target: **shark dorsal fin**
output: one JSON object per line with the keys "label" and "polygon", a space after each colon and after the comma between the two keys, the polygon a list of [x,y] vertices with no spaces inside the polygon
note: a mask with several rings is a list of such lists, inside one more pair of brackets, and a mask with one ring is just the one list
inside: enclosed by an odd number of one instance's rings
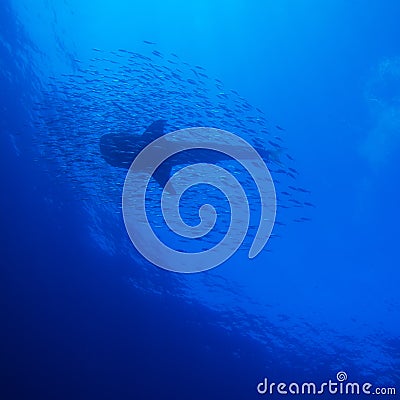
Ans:
{"label": "shark dorsal fin", "polygon": [[143,135],[147,140],[152,141],[164,135],[164,129],[166,122],[165,120],[156,120],[147,128],[143,134]]}

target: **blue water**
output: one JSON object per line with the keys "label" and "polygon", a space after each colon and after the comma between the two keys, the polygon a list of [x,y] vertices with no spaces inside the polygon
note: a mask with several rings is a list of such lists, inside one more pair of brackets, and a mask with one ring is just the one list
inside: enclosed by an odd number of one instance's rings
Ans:
{"label": "blue water", "polygon": [[[400,6],[394,1],[259,1],[127,1],[54,1],[2,0],[0,7],[0,54],[1,244],[0,399],[247,399],[283,396],[257,394],[257,384],[266,377],[273,382],[326,382],[342,370],[351,382],[370,382],[374,388],[399,388],[400,335],[398,228],[400,221],[399,205],[400,109]],[[205,125],[235,131],[251,143],[271,148],[269,134],[283,140],[282,167],[271,164],[278,197],[277,225],[264,251],[252,261],[246,255],[255,229],[251,228],[241,250],[222,265],[210,271],[189,275],[168,272],[150,264],[134,250],[125,230],[121,210],[122,185],[126,172],[106,165],[97,148],[102,133],[141,131],[158,117],[168,119],[169,129]],[[164,80],[165,68],[179,69],[186,82],[177,92],[175,78]],[[183,203],[183,216],[191,224],[192,209]],[[161,191],[154,184],[147,196],[155,200]],[[248,194],[254,192],[254,185],[242,182]],[[150,59],[130,59],[127,51]],[[283,192],[289,191],[295,202],[289,203]],[[297,171],[293,177],[287,176],[289,166]],[[227,204],[215,194],[220,209]],[[258,223],[256,211],[250,224]],[[305,189],[291,192],[289,186]],[[198,251],[185,243],[187,251]],[[168,231],[158,227],[161,236]],[[194,74],[203,71],[207,78]],[[326,394],[315,397],[334,398]]]}

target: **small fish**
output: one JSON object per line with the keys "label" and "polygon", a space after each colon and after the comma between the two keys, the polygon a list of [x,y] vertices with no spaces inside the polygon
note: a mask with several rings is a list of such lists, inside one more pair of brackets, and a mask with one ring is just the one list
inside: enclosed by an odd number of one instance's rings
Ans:
{"label": "small fish", "polygon": [[264,114],[264,112],[260,109],[256,107],[256,111],[257,111],[262,114]]}
{"label": "small fish", "polygon": [[276,221],[274,223],[277,225],[281,226],[285,226],[286,224],[282,222],[274,220]]}
{"label": "small fish", "polygon": [[182,79],[179,75],[174,72],[171,72],[171,75],[176,79],[181,81]]}
{"label": "small fish", "polygon": [[281,148],[281,146],[280,145],[269,140],[268,139],[268,143],[269,143],[273,146],[277,148]]}
{"label": "small fish", "polygon": [[143,43],[150,45],[154,45],[157,43],[149,41],[145,40],[143,40]]}

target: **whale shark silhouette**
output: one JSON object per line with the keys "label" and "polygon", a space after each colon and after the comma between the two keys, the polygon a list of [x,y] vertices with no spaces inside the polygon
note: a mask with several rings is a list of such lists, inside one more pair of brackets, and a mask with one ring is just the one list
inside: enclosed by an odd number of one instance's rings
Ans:
{"label": "whale shark silhouette", "polygon": [[[164,129],[167,121],[163,120],[156,120],[146,129],[142,135],[138,135],[126,133],[118,134],[105,134],[100,137],[100,151],[105,161],[112,166],[127,169],[129,168],[136,157],[145,147],[158,138],[164,135]],[[177,165],[199,163],[197,162],[216,163],[220,161],[231,159],[228,155],[213,150],[203,149],[198,149],[194,150],[189,150],[182,152],[177,156],[171,157],[165,161],[162,165],[157,168],[153,175],[154,179],[158,182],[163,189],[170,178],[172,168]],[[278,156],[279,150],[267,150],[259,146],[254,148],[259,154],[265,162],[271,160],[279,163]]]}

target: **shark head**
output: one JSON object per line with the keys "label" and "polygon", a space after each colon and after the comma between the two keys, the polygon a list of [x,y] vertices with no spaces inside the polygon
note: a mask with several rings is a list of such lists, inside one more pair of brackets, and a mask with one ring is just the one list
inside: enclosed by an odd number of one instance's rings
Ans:
{"label": "shark head", "polygon": [[156,139],[164,134],[164,129],[166,122],[165,120],[157,120],[148,127],[142,135],[128,134],[106,134],[100,137],[100,151],[105,161],[112,166],[128,169],[135,158],[144,147]]}
{"label": "shark head", "polygon": [[[106,134],[100,137],[100,151],[105,161],[111,166],[120,168],[129,169],[136,156],[149,144],[158,138],[164,135],[164,130],[166,122],[165,120],[156,120],[146,129],[142,135],[128,134]],[[164,188],[170,177],[172,164],[166,162],[156,170],[153,176],[160,186]],[[169,184],[169,193],[174,194],[174,188]]]}

